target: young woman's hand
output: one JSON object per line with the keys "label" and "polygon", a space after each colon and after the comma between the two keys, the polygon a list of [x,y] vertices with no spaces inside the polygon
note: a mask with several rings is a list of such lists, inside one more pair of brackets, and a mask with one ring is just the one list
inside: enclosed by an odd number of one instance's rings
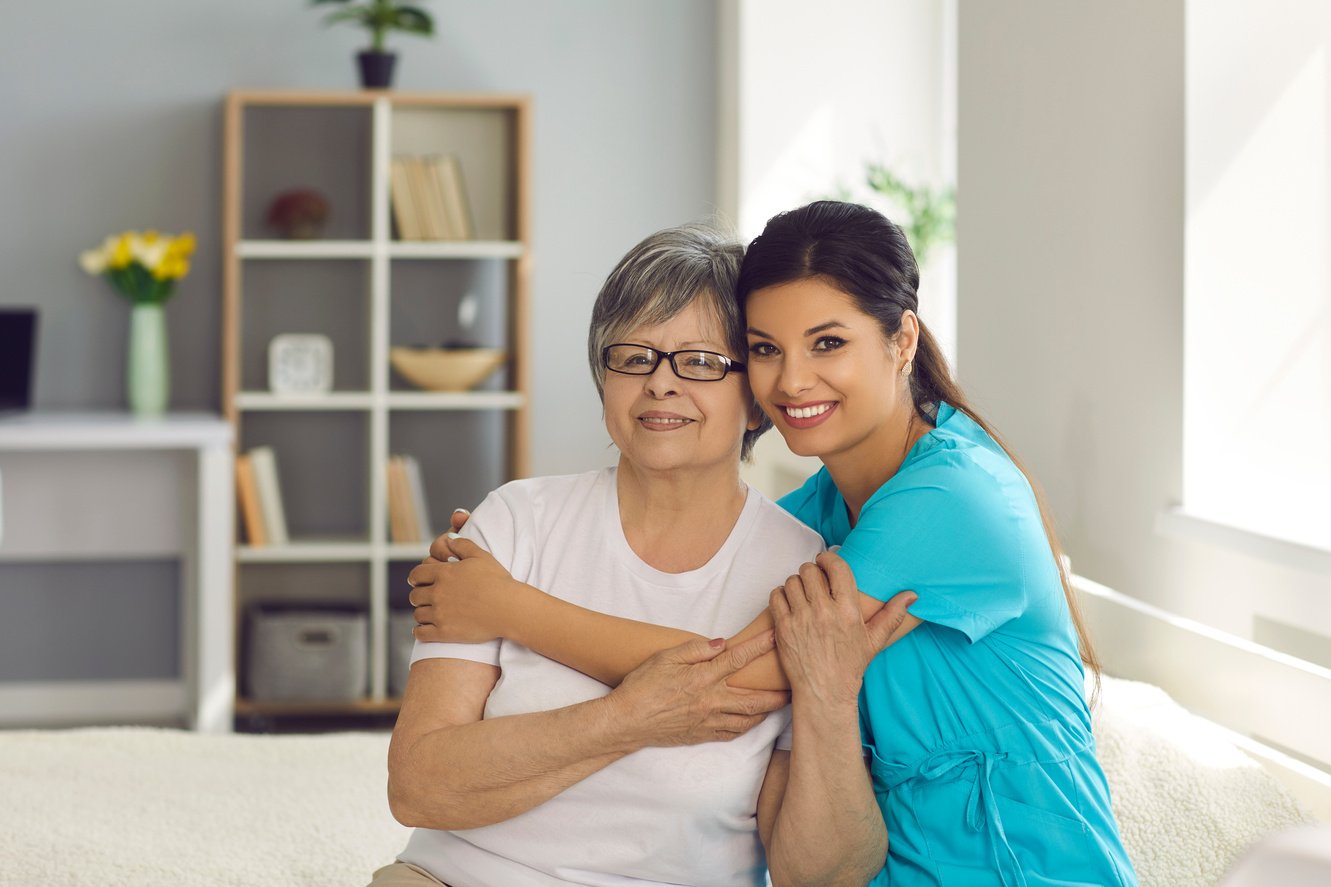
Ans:
{"label": "young woman's hand", "polygon": [[781,691],[740,689],[727,686],[726,679],[753,660],[772,650],[775,641],[770,631],[731,646],[723,639],[695,639],[659,652],[626,676],[618,688],[605,698],[608,710],[633,738],[633,746],[677,746],[735,739],[763,721],[767,714],[788,704],[790,695]]}
{"label": "young woman's hand", "polygon": [[514,581],[508,571],[486,551],[472,541],[446,534],[437,538],[431,546],[431,555],[411,571],[407,581],[414,587],[408,599],[413,605],[417,625],[414,631],[415,639],[426,642],[480,643],[504,636],[508,614],[527,590],[526,586]]}
{"label": "young woman's hand", "polygon": [[802,565],[799,573],[771,593],[769,605],[774,621],[778,653],[794,694],[809,694],[809,698],[835,705],[856,705],[863,674],[871,659],[919,622],[905,610],[917,597],[912,591],[896,595],[866,621],[860,612],[860,594],[849,566],[836,553],[824,552],[815,562]]}

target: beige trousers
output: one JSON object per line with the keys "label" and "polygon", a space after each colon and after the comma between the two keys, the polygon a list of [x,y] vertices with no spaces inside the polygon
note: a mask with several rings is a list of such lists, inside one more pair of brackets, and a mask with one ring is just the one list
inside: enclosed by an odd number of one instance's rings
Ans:
{"label": "beige trousers", "polygon": [[414,865],[402,862],[395,862],[377,870],[374,874],[369,887],[449,887],[422,869]]}

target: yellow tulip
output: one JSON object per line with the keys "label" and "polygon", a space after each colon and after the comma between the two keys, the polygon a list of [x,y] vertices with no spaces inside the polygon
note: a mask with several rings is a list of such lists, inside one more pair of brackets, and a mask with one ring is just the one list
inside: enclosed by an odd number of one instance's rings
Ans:
{"label": "yellow tulip", "polygon": [[173,241],[173,244],[180,254],[187,256],[194,253],[196,246],[196,240],[193,232],[184,232]]}
{"label": "yellow tulip", "polygon": [[97,276],[103,273],[107,266],[107,256],[104,250],[95,249],[82,252],[79,257],[79,262],[84,271],[90,275]]}
{"label": "yellow tulip", "polygon": [[128,231],[118,239],[109,258],[109,264],[112,270],[121,270],[129,265],[133,257],[132,250],[131,236]]}

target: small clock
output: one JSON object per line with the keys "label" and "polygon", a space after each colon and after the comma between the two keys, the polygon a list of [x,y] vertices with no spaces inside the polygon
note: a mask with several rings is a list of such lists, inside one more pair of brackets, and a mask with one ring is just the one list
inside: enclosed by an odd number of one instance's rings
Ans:
{"label": "small clock", "polygon": [[269,347],[269,387],[274,394],[320,394],[329,392],[332,387],[332,342],[327,336],[316,334],[283,334],[272,338]]}

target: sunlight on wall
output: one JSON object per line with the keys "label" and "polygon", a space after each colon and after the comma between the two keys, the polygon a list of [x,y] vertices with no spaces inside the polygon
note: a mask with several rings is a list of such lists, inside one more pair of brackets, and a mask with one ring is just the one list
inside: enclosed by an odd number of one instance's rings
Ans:
{"label": "sunlight on wall", "polygon": [[[1213,3],[1189,4],[1188,104],[1188,209],[1185,240],[1185,390],[1184,509],[1199,516],[1310,545],[1331,548],[1331,327],[1331,286],[1327,255],[1331,239],[1331,194],[1328,190],[1330,105],[1327,58],[1331,19],[1320,0],[1286,0],[1287,17],[1264,9],[1220,9]],[[1277,80],[1236,86],[1236,72],[1257,70],[1281,72]]]}
{"label": "sunlight on wall", "polygon": [[[910,184],[938,187],[955,179],[955,0],[830,0],[816,5],[797,0],[727,0],[719,6],[721,55],[719,206],[722,216],[733,220],[743,241],[758,235],[771,215],[847,189],[852,199],[872,200],[864,181],[866,163],[882,162]],[[955,361],[955,253],[949,244],[938,248],[922,271],[920,313],[950,358]],[[759,445],[745,480],[769,495],[783,494],[820,465],[817,460],[791,456],[777,434],[769,434]]]}

